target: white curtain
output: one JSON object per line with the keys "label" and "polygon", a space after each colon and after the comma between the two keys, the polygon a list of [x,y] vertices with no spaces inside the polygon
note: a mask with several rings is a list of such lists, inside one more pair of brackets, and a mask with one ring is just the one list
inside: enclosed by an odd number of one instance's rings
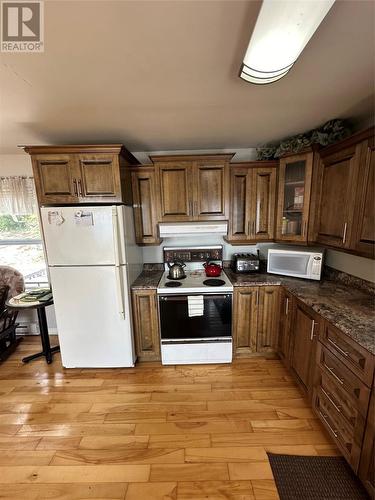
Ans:
{"label": "white curtain", "polygon": [[37,213],[37,207],[34,182],[32,177],[14,176],[8,177],[0,177],[0,215],[8,214],[13,215],[24,215]]}

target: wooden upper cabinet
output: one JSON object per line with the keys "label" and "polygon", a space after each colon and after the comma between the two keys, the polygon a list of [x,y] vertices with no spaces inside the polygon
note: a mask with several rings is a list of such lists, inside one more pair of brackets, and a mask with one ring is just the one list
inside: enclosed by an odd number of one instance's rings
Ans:
{"label": "wooden upper cabinet", "polygon": [[105,198],[109,201],[121,201],[120,172],[118,158],[116,155],[86,155],[80,154],[77,156],[79,169],[78,185],[80,196],[87,199],[88,198],[95,200]]}
{"label": "wooden upper cabinet", "polygon": [[191,182],[191,164],[181,162],[179,163],[162,163],[158,164],[158,175],[160,190],[161,214],[161,221],[187,221],[192,220],[193,214],[192,189]]}
{"label": "wooden upper cabinet", "polygon": [[158,181],[160,189],[160,222],[224,220],[228,219],[229,195],[229,161],[233,155],[229,154],[221,155],[203,155],[185,156],[181,155],[163,156],[150,156],[156,167],[158,174]]}
{"label": "wooden upper cabinet", "polygon": [[44,155],[33,155],[33,171],[39,204],[49,203],[78,203],[78,185],[76,179],[76,172],[77,170],[75,158],[69,155],[48,154]]}
{"label": "wooden upper cabinet", "polygon": [[354,206],[355,196],[355,189],[359,166],[361,148],[359,144],[354,144],[342,149],[336,149],[329,148],[321,153],[321,160],[319,168],[319,187],[318,185],[319,199],[316,217],[316,242],[340,248],[349,248],[353,225]]}
{"label": "wooden upper cabinet", "polygon": [[132,172],[133,205],[135,222],[136,242],[141,245],[158,245],[161,241],[158,235],[158,230],[157,223],[158,219],[159,201],[157,194],[156,183],[156,174],[153,166],[136,167]]}
{"label": "wooden upper cabinet", "polygon": [[373,135],[368,141],[364,141],[361,146],[361,157],[360,166],[354,211],[353,228],[350,247],[355,251],[367,257],[375,258],[375,141]]}
{"label": "wooden upper cabinet", "polygon": [[25,151],[31,155],[38,202],[42,205],[71,204],[86,203],[103,203],[120,202],[131,203],[131,191],[129,196],[130,174],[127,175],[128,166],[139,162],[120,144],[111,144],[107,145],[78,145],[56,146],[26,146]]}
{"label": "wooden upper cabinet", "polygon": [[279,240],[295,242],[307,242],[308,236],[308,229],[310,201],[313,159],[313,151],[305,153],[280,158],[278,198],[277,216],[276,239]]}
{"label": "wooden upper cabinet", "polygon": [[194,210],[194,219],[201,220],[224,220],[228,218],[229,192],[229,166],[227,163],[211,161],[198,161],[193,166],[193,177],[194,199],[193,212]]}
{"label": "wooden upper cabinet", "polygon": [[245,162],[232,165],[230,175],[230,212],[228,241],[238,244],[247,244],[251,241],[268,241],[274,238],[275,207],[276,199],[276,188],[277,162]]}
{"label": "wooden upper cabinet", "polygon": [[254,240],[259,241],[265,240],[268,241],[274,239],[275,206],[276,196],[276,168],[257,168],[253,170],[252,179],[252,191],[250,213],[253,214],[253,218],[251,230],[251,235]]}
{"label": "wooden upper cabinet", "polygon": [[231,200],[229,227],[229,234],[228,239],[232,241],[238,240],[241,241],[249,239],[250,235],[249,217],[250,213],[250,198],[249,194],[251,191],[251,169],[244,167],[232,167],[230,179],[231,187],[231,193],[230,202]]}
{"label": "wooden upper cabinet", "polygon": [[315,363],[315,356],[317,340],[320,325],[319,318],[312,309],[297,301],[294,302],[293,323],[290,334],[291,335],[289,360],[291,369],[296,375],[302,386],[311,398],[313,386],[313,378]]}

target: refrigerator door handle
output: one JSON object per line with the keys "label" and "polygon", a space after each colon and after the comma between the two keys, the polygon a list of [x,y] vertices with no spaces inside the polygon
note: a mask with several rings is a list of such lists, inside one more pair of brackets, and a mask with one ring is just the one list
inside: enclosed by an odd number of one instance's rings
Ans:
{"label": "refrigerator door handle", "polygon": [[119,244],[118,218],[117,208],[116,206],[112,206],[112,221],[113,231],[114,251],[115,265],[116,267],[120,265]]}
{"label": "refrigerator door handle", "polygon": [[125,319],[124,295],[123,290],[123,282],[121,273],[121,269],[119,266],[115,266],[116,289],[116,293],[118,304],[118,308],[119,314],[122,319]]}

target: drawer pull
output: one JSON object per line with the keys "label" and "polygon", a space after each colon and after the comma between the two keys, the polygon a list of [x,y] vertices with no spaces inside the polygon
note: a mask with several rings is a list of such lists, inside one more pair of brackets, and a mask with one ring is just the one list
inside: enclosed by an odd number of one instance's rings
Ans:
{"label": "drawer pull", "polygon": [[328,394],[321,386],[321,390],[323,393],[334,407],[340,414],[341,412],[341,406],[336,405],[332,398],[331,398],[330,394]]}
{"label": "drawer pull", "polygon": [[312,321],[311,327],[310,340],[312,341],[314,337],[314,331],[316,323],[313,319]]}
{"label": "drawer pull", "polygon": [[285,315],[288,315],[289,307],[289,299],[287,296],[286,301]]}
{"label": "drawer pull", "polygon": [[338,436],[337,430],[334,430],[327,420],[328,416],[324,414],[320,411],[319,410],[320,415],[335,437],[336,439]]}
{"label": "drawer pull", "polygon": [[345,351],[335,342],[332,339],[328,338],[328,342],[330,342],[340,353],[346,357],[348,357],[349,353],[350,352]]}
{"label": "drawer pull", "polygon": [[333,368],[328,367],[325,363],[324,366],[335,379],[342,385],[344,384],[344,380],[337,376],[333,369]]}

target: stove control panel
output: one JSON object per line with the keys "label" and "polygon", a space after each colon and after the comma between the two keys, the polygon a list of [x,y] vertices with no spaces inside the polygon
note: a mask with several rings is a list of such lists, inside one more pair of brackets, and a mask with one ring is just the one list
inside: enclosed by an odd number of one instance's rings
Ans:
{"label": "stove control panel", "polygon": [[217,261],[222,261],[222,247],[217,247],[215,248],[203,248],[185,249],[187,248],[178,249],[172,248],[174,249],[165,248],[163,249],[164,257],[164,262],[172,262],[176,261],[191,262],[204,262],[208,260]]}

